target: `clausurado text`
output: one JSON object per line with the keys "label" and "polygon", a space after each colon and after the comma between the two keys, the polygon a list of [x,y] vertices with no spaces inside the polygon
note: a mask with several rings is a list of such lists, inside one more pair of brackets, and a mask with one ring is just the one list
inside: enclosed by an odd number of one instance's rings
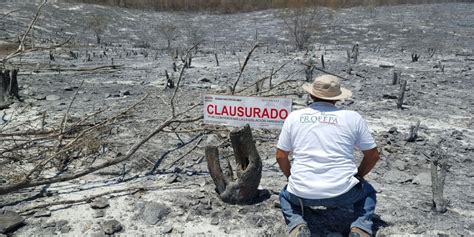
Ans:
{"label": "clausurado text", "polygon": [[233,96],[225,95],[204,95],[204,122],[207,124],[218,125],[241,126],[248,124],[253,127],[262,128],[281,128],[285,120],[291,112],[291,107],[292,103],[291,99],[281,98]]}
{"label": "clausurado text", "polygon": [[217,115],[230,116],[245,117],[252,118],[250,117],[261,118],[276,119],[280,119],[285,120],[289,113],[287,109],[264,108],[256,107],[232,106],[228,106],[224,105],[220,106],[215,104],[208,104],[207,107],[207,111],[209,115]]}

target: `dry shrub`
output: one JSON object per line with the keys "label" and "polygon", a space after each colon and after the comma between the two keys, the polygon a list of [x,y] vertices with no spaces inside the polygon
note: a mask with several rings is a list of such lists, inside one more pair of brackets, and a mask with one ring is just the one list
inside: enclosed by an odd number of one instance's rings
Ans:
{"label": "dry shrub", "polygon": [[179,29],[178,28],[173,22],[169,21],[165,22],[163,22],[158,25],[156,27],[160,34],[164,37],[167,42],[167,48],[170,49],[171,47],[171,42],[176,39],[179,33]]}
{"label": "dry shrub", "polygon": [[298,50],[308,49],[312,36],[318,32],[320,28],[320,23],[324,15],[320,9],[316,8],[305,8],[301,7],[303,8],[287,9],[282,10],[279,16],[283,21],[288,35],[292,42]]}
{"label": "dry shrub", "polygon": [[96,38],[96,43],[99,44],[101,43],[102,35],[104,32],[107,26],[107,18],[103,15],[93,15],[87,19],[87,27],[92,30]]}

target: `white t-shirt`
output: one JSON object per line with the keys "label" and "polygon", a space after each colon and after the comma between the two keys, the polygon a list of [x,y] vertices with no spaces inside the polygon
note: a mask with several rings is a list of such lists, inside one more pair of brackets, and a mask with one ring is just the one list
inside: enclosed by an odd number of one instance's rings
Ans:
{"label": "white t-shirt", "polygon": [[321,199],[335,197],[345,193],[359,182],[354,176],[357,172],[357,167],[354,161],[353,154],[355,147],[362,151],[377,147],[369,131],[366,122],[357,112],[346,110],[340,110],[330,103],[322,102],[314,102],[307,108],[292,112],[285,120],[279,139],[277,147],[282,150],[292,152],[293,160],[287,190],[291,193],[303,198],[312,199]]}

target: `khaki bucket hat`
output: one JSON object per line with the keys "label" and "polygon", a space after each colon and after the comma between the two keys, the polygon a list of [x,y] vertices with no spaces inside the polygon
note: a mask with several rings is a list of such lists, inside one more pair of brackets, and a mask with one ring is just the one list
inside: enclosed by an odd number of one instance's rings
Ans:
{"label": "khaki bucket hat", "polygon": [[302,86],[304,90],[315,97],[326,100],[339,100],[347,98],[352,96],[352,92],[349,90],[340,86],[340,82],[338,78],[334,76],[330,75],[323,75],[318,77],[311,83],[307,83]]}

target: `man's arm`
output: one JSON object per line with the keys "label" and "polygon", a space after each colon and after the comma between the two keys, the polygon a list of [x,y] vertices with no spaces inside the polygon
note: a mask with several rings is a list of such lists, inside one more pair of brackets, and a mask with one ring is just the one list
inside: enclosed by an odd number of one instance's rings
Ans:
{"label": "man's arm", "polygon": [[368,174],[372,169],[380,158],[379,153],[377,149],[377,147],[376,147],[369,150],[362,151],[364,155],[364,157],[359,167],[358,166],[358,171],[357,176],[360,178],[364,178],[364,176]]}
{"label": "man's arm", "polygon": [[289,152],[287,151],[282,150],[278,148],[277,147],[276,157],[277,163],[278,163],[280,168],[284,175],[288,178],[290,176],[291,164],[290,166],[289,156]]}

